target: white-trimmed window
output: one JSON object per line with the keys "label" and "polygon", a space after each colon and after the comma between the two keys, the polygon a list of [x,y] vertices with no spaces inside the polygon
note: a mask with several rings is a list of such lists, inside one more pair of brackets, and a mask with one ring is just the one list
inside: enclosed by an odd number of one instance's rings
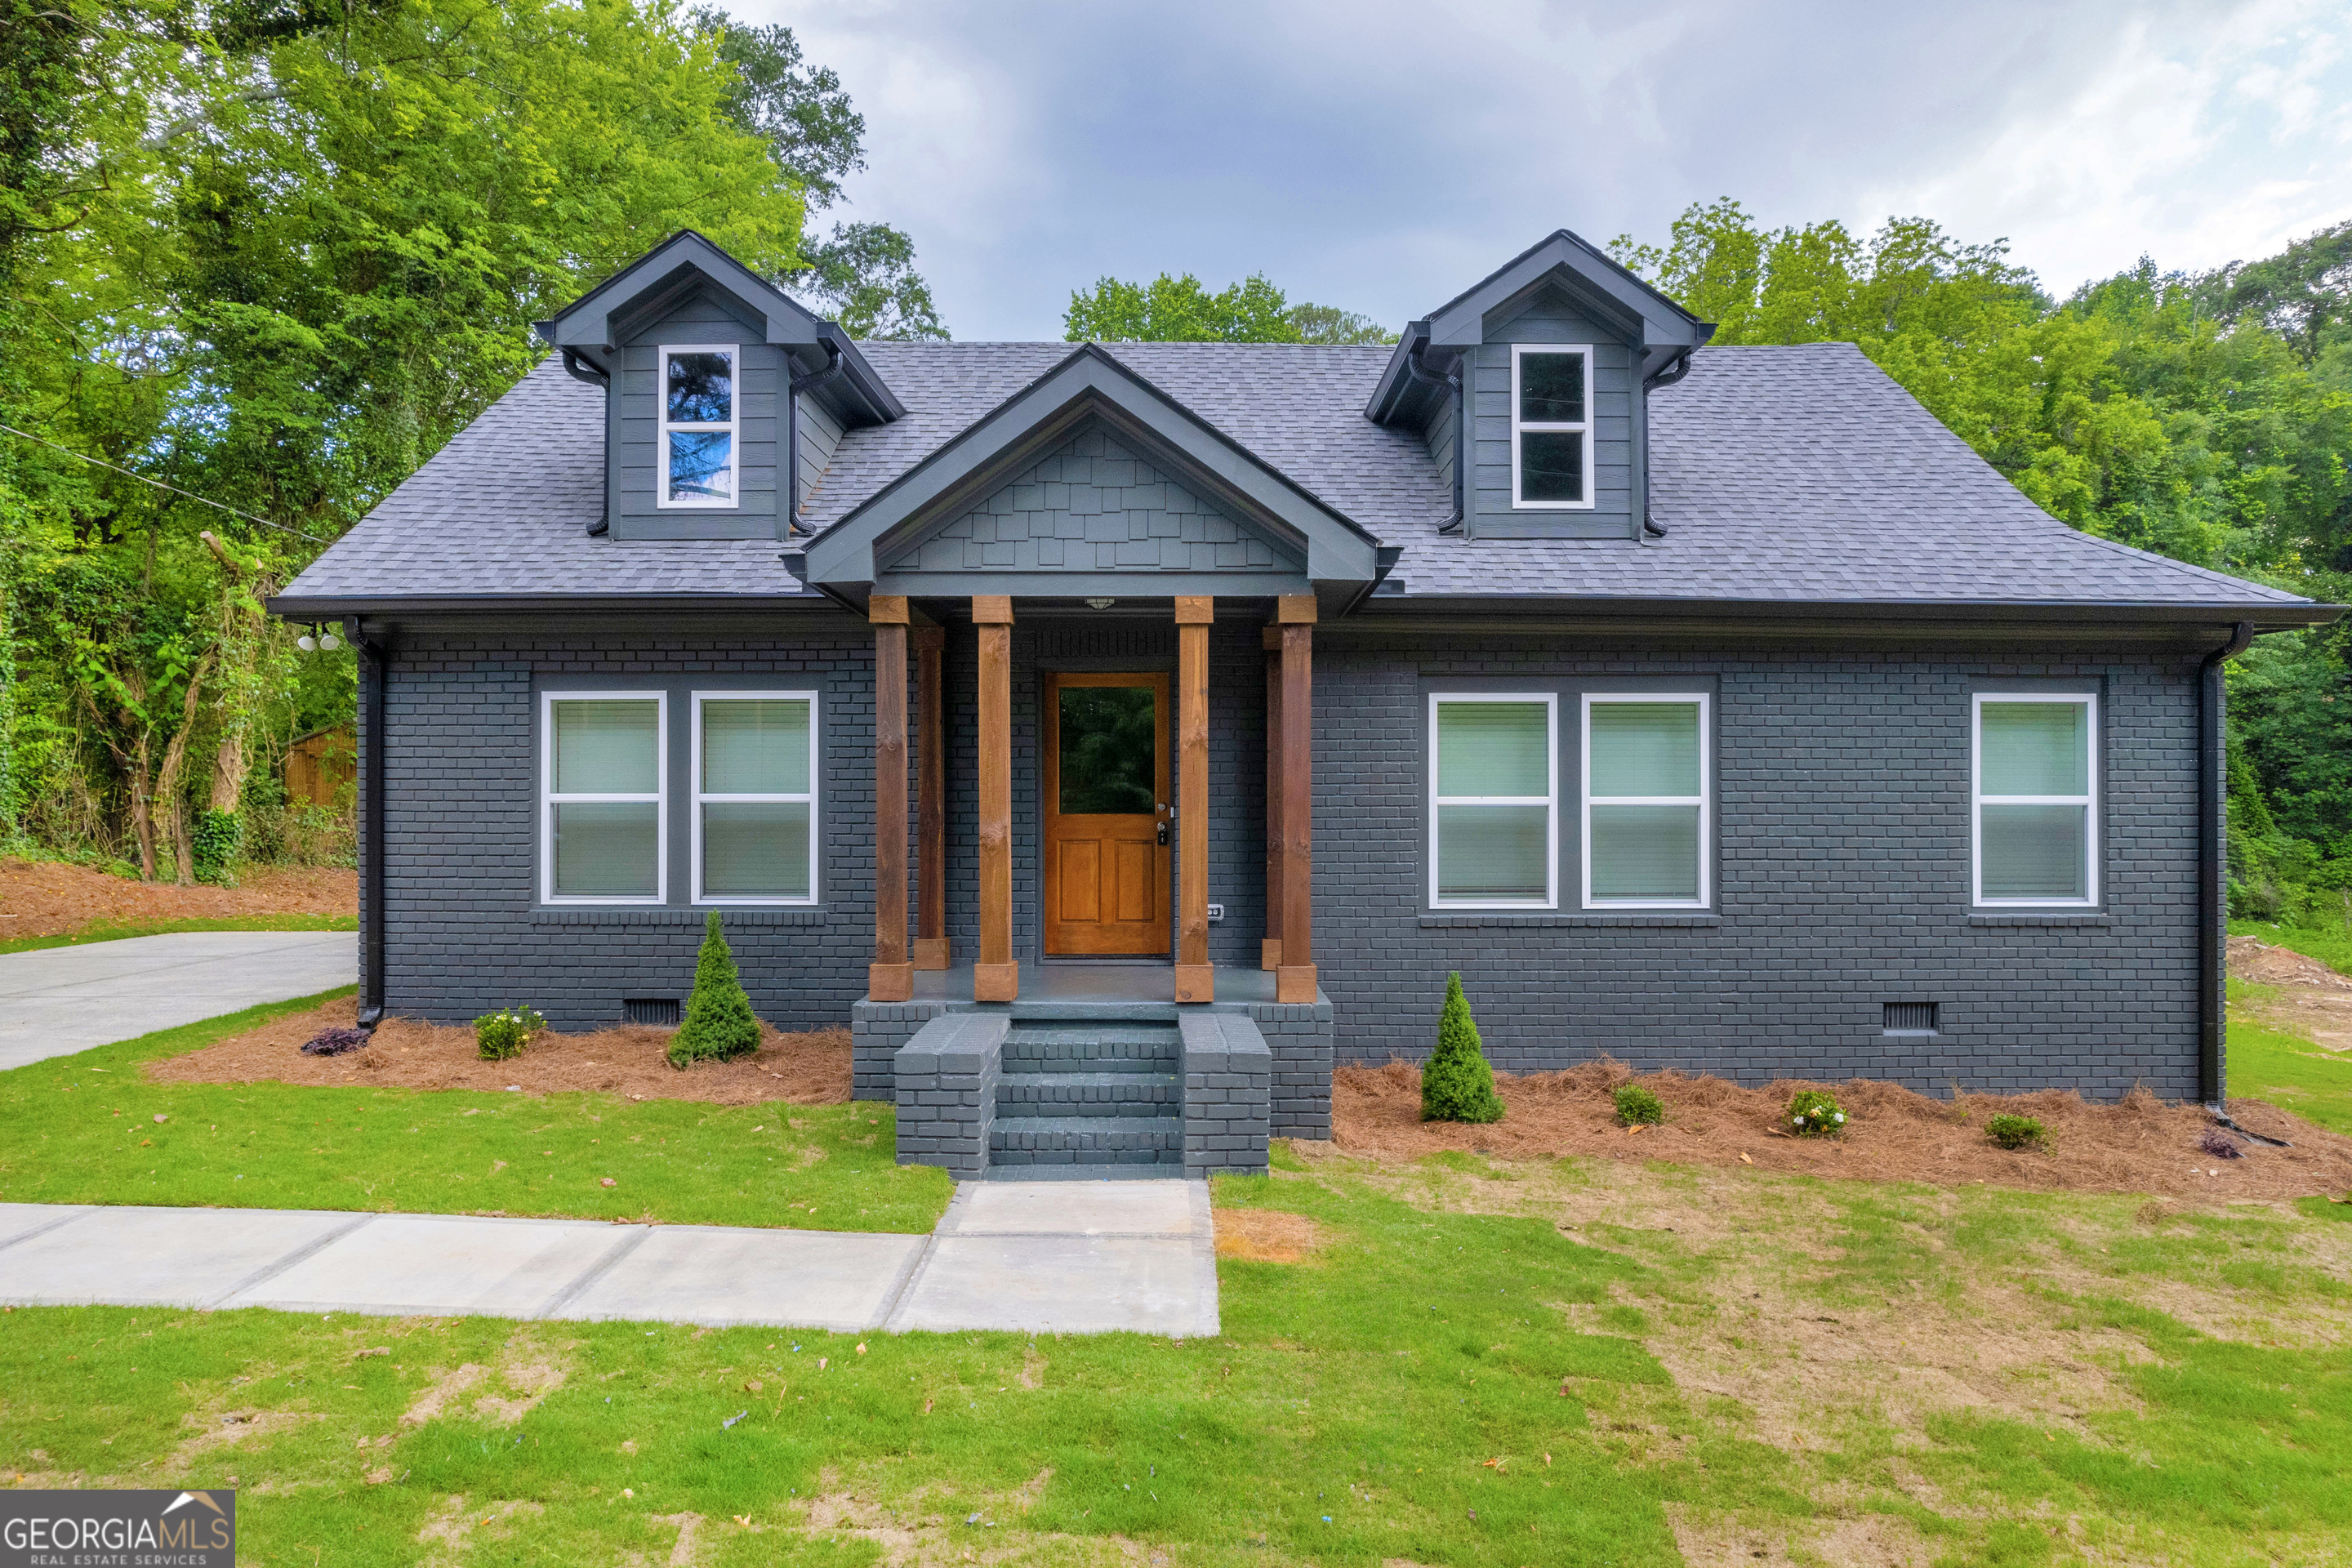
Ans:
{"label": "white-trimmed window", "polygon": [[812,692],[727,691],[694,693],[694,900],[698,903],[812,903],[815,901],[817,695]]}
{"label": "white-trimmed window", "polygon": [[1972,695],[1971,769],[1973,901],[1979,906],[2088,906],[2096,903],[2096,698],[2087,693],[1978,693]]}
{"label": "white-trimmed window", "polygon": [[660,693],[621,691],[543,692],[541,713],[542,901],[660,904],[667,897],[666,698]]}
{"label": "white-trimmed window", "polygon": [[1586,908],[1706,908],[1712,899],[1709,836],[1711,793],[1709,699],[1706,694],[1629,692],[1585,694],[1582,710],[1582,891]]}
{"label": "white-trimmed window", "polygon": [[732,508],[738,506],[739,354],[738,345],[663,345],[659,350],[659,460],[663,469],[656,500],[661,508]]}
{"label": "white-trimmed window", "polygon": [[1552,908],[1557,901],[1557,699],[1550,693],[1448,694],[1430,697],[1429,737],[1432,812],[1430,830],[1431,905],[1436,908]]}
{"label": "white-trimmed window", "polygon": [[1589,509],[1592,507],[1592,351],[1589,345],[1517,344],[1512,348],[1512,506],[1520,509]]}

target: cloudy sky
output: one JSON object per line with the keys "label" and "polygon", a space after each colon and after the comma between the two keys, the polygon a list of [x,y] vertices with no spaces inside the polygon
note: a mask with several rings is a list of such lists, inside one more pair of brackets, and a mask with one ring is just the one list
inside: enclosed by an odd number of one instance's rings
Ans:
{"label": "cloudy sky", "polygon": [[1656,239],[1687,204],[1731,195],[1769,225],[1836,217],[1864,230],[1892,213],[1928,215],[1968,241],[2007,236],[2016,257],[2059,292],[2151,254],[2168,269],[2252,257],[2352,212],[2352,5],[2305,0],[2160,5],[1997,0],[1934,6],[1881,0],[1656,0],[1639,5],[1502,0],[1442,5],[1381,0],[1203,0],[1141,5],[908,0],[734,0],[739,15],[793,26],[812,59],[835,67],[867,120],[870,170],[852,182],[853,213],[906,227],[958,339],[1057,338],[1069,291],[1097,278],[1191,270],[1213,286],[1261,270],[1298,299],[1359,309],[1393,325],[1423,313],[1553,227]]}

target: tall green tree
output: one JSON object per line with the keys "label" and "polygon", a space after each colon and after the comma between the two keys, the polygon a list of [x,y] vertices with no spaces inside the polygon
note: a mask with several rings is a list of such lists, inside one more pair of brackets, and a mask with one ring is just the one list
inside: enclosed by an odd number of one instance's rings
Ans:
{"label": "tall green tree", "polygon": [[[691,12],[695,26],[717,41],[719,54],[738,73],[726,110],[733,123],[767,142],[779,165],[800,180],[811,217],[847,202],[843,181],[866,166],[863,144],[866,126],[833,69],[806,63],[799,41],[788,26],[747,24],[707,5]],[[835,222],[827,236],[807,227],[800,241],[801,264],[779,279],[806,302],[831,314],[859,338],[946,341],[950,336],[935,308],[928,283],[914,267],[914,242],[902,230],[877,222]]]}
{"label": "tall green tree", "polygon": [[[260,584],[283,581],[517,379],[541,354],[529,324],[677,227],[697,226],[772,277],[803,266],[803,178],[778,163],[772,140],[737,122],[744,78],[709,32],[665,0],[275,0],[99,5],[72,1],[30,14],[36,49],[0,48],[0,420],[68,450],[0,436],[0,564],[18,679],[9,689],[19,826],[51,842],[127,849],[151,875],[185,869],[194,812],[238,793],[217,788],[221,756],[249,769],[275,762],[261,738],[349,710],[350,658],[321,658],[289,677],[283,629],[231,611]],[[269,521],[266,526],[184,499],[188,490]]]}

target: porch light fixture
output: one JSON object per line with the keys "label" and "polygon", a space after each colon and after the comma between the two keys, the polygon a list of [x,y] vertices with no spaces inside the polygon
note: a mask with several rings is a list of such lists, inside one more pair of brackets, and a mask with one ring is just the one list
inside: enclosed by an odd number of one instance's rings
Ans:
{"label": "porch light fixture", "polygon": [[1116,602],[1115,598],[1108,597],[1089,597],[1084,601],[1088,607],[1099,611],[1112,607]]}
{"label": "porch light fixture", "polygon": [[296,645],[299,649],[306,653],[315,651],[318,646],[317,638],[310,633],[306,631],[296,638]]}

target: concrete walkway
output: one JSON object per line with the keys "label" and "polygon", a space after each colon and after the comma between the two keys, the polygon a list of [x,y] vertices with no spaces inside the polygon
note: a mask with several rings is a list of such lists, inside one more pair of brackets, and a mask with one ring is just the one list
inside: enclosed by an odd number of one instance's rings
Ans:
{"label": "concrete walkway", "polygon": [[357,982],[356,932],[220,931],[173,933],[0,955],[0,1070],[243,1010],[262,1004],[309,995]]}
{"label": "concrete walkway", "polygon": [[863,1331],[982,1330],[1211,1336],[1219,1331],[1212,1217],[1205,1182],[966,1183],[931,1236],[314,1211],[0,1205],[0,1301],[16,1305],[102,1304],[205,1308],[266,1307],[293,1311],[764,1325]]}

